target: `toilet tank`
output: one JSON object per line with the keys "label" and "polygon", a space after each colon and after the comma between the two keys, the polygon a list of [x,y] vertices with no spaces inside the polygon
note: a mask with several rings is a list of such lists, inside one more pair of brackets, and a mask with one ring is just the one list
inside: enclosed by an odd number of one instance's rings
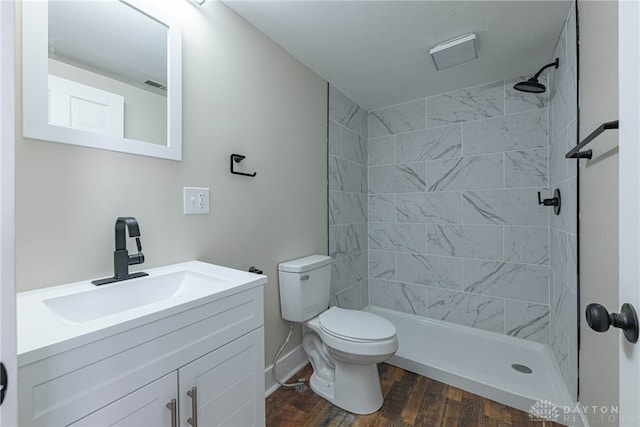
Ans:
{"label": "toilet tank", "polygon": [[312,318],[326,310],[329,304],[331,272],[331,258],[323,255],[311,255],[306,257],[284,262],[279,264],[279,286],[282,318],[292,322],[303,322]]}

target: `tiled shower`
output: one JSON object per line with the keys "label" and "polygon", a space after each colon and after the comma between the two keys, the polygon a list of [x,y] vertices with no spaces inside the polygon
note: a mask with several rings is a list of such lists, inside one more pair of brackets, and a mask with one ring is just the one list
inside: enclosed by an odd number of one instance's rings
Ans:
{"label": "tiled shower", "polygon": [[367,201],[368,196],[367,173],[367,113],[360,107],[331,85],[329,91],[328,158],[329,190],[328,194],[329,216],[329,253],[333,260],[331,279],[331,304],[346,308],[360,309],[369,304],[368,290]]}
{"label": "tiled shower", "polygon": [[372,304],[433,318],[530,339],[548,342],[549,290],[548,208],[537,205],[537,191],[547,194],[548,110],[545,98],[539,95],[519,96],[511,87],[514,83],[500,81],[369,112],[370,143],[369,170],[370,213],[369,231],[370,259],[370,296]]}
{"label": "tiled shower", "polygon": [[[334,263],[332,282],[332,304],[350,308],[361,308],[368,304],[550,344],[573,397],[577,392],[577,182],[575,162],[563,156],[577,141],[577,108],[575,12],[572,8],[555,50],[561,66],[548,74],[547,93],[537,95],[514,91],[513,84],[530,75],[479,85],[366,112],[332,85],[329,90],[329,244]],[[550,198],[555,188],[561,189],[563,205],[559,217],[549,207],[538,206],[537,193]]]}

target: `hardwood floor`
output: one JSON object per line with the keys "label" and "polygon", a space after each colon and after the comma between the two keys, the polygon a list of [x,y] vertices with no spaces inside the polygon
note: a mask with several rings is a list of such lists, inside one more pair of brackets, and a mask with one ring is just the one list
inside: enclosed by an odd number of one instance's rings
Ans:
{"label": "hardwood floor", "polygon": [[[418,426],[433,427],[518,426],[543,426],[542,422],[532,422],[526,413],[447,385],[387,364],[381,364],[379,367],[382,391],[385,398],[384,404],[378,412],[370,415],[355,415],[339,408],[321,398],[309,389],[299,394],[292,389],[282,387],[268,397],[266,403],[267,427],[344,427],[348,426],[361,427],[399,427]],[[308,365],[292,377],[309,379],[312,372],[311,366]],[[545,427],[560,427],[558,423],[546,422]]]}

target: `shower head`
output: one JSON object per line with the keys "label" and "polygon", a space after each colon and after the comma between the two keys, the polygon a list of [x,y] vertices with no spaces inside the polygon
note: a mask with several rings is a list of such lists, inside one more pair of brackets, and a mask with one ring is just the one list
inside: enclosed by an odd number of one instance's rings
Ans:
{"label": "shower head", "polygon": [[546,87],[544,84],[540,83],[535,79],[532,78],[526,81],[516,83],[513,87],[517,90],[529,93],[543,93],[546,91]]}
{"label": "shower head", "polygon": [[559,59],[556,57],[555,61],[542,67],[533,77],[526,81],[516,83],[513,88],[517,90],[529,93],[542,93],[546,91],[546,86],[538,81],[538,78],[543,71],[547,68],[551,67],[558,68],[559,64]]}

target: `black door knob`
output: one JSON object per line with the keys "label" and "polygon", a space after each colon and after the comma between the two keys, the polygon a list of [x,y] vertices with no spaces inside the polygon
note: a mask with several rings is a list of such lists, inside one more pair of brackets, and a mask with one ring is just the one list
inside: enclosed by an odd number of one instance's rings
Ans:
{"label": "black door knob", "polygon": [[623,329],[625,338],[630,342],[634,343],[638,341],[639,328],[637,315],[635,310],[632,305],[627,303],[623,304],[620,313],[609,313],[605,307],[599,304],[593,303],[587,306],[585,313],[587,324],[595,331],[600,332],[604,332],[608,330],[610,326]]}

